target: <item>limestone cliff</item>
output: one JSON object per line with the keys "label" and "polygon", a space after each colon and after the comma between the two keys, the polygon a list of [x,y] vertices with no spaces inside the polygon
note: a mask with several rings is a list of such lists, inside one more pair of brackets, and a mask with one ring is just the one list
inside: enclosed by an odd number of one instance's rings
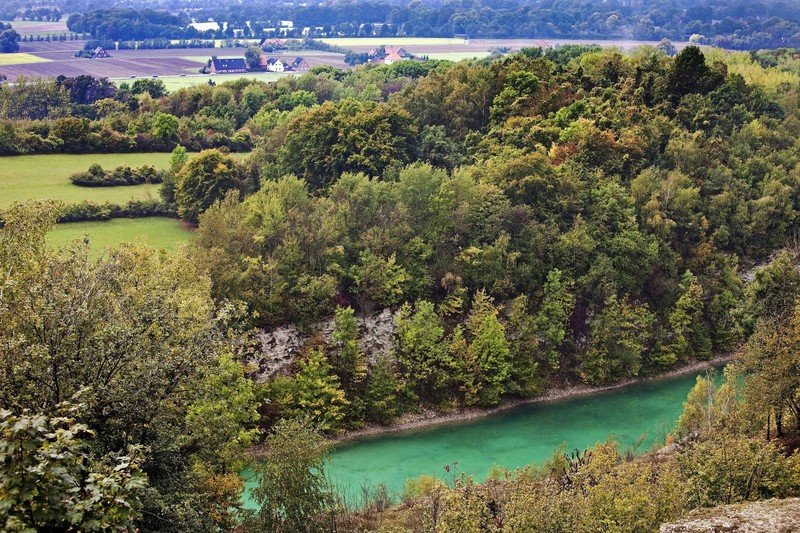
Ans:
{"label": "limestone cliff", "polygon": [[[261,354],[256,362],[258,369],[256,376],[258,380],[262,381],[287,369],[300,354],[305,344],[314,336],[319,336],[326,342],[331,342],[334,325],[333,317],[314,325],[308,333],[301,332],[293,325],[283,326],[264,331],[258,336],[261,343]],[[359,328],[359,342],[369,362],[374,362],[379,355],[388,353],[393,349],[392,336],[397,311],[385,309],[371,315],[357,317]]]}

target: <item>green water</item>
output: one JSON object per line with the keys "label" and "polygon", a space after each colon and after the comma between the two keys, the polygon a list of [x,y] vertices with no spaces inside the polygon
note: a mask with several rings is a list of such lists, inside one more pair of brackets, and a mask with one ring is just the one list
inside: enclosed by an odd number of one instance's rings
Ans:
{"label": "green water", "polygon": [[[546,461],[563,442],[569,451],[574,448],[585,449],[614,435],[622,450],[631,449],[644,437],[636,451],[643,452],[663,444],[666,434],[674,427],[688,393],[695,383],[696,374],[646,383],[592,395],[518,407],[482,419],[399,433],[392,433],[343,444],[332,451],[327,472],[332,481],[352,499],[356,499],[362,484],[374,487],[382,481],[396,497],[401,491],[406,480],[427,473],[445,479],[452,479],[443,466],[458,462],[457,473],[474,474],[477,481],[484,480],[493,465],[502,465],[512,469]],[[252,504],[245,494],[246,504]]]}

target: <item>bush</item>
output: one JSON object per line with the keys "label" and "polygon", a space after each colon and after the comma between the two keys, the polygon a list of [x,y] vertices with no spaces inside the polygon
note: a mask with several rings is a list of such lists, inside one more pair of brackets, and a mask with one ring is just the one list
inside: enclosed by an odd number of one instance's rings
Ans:
{"label": "bush", "polygon": [[149,183],[154,184],[162,183],[164,178],[164,173],[151,166],[144,166],[134,169],[127,166],[120,166],[112,171],[105,171],[97,164],[91,166],[88,172],[79,172],[71,175],[70,180],[73,184],[88,187],[100,187],[137,185]]}
{"label": "bush", "polygon": [[58,222],[100,221],[116,218],[140,218],[154,216],[175,216],[175,211],[167,204],[158,200],[132,200],[123,205],[108,203],[101,204],[85,201],[81,203],[68,205],[60,215]]}

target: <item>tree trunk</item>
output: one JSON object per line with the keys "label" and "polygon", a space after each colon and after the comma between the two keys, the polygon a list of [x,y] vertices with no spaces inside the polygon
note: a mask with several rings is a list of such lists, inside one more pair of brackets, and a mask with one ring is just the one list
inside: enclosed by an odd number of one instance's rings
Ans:
{"label": "tree trunk", "polygon": [[766,430],[766,438],[768,442],[771,438],[770,429],[771,431],[771,410],[768,409],[767,417]]}

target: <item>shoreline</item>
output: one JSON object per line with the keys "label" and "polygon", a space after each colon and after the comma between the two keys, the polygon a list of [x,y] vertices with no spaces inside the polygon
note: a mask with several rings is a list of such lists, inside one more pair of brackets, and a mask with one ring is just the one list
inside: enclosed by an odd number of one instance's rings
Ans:
{"label": "shoreline", "polygon": [[657,381],[699,372],[708,368],[730,362],[734,357],[731,353],[715,357],[706,361],[696,361],[655,376],[629,378],[613,384],[600,386],[591,386],[583,384],[551,389],[542,395],[529,398],[520,398],[503,401],[500,405],[490,408],[471,407],[458,409],[452,412],[445,413],[428,409],[418,413],[410,413],[400,416],[394,424],[387,426],[371,426],[361,429],[348,431],[341,435],[330,438],[329,442],[337,445],[380,435],[421,429],[483,418],[524,405],[549,402],[578,397],[619,389],[642,383]]}

